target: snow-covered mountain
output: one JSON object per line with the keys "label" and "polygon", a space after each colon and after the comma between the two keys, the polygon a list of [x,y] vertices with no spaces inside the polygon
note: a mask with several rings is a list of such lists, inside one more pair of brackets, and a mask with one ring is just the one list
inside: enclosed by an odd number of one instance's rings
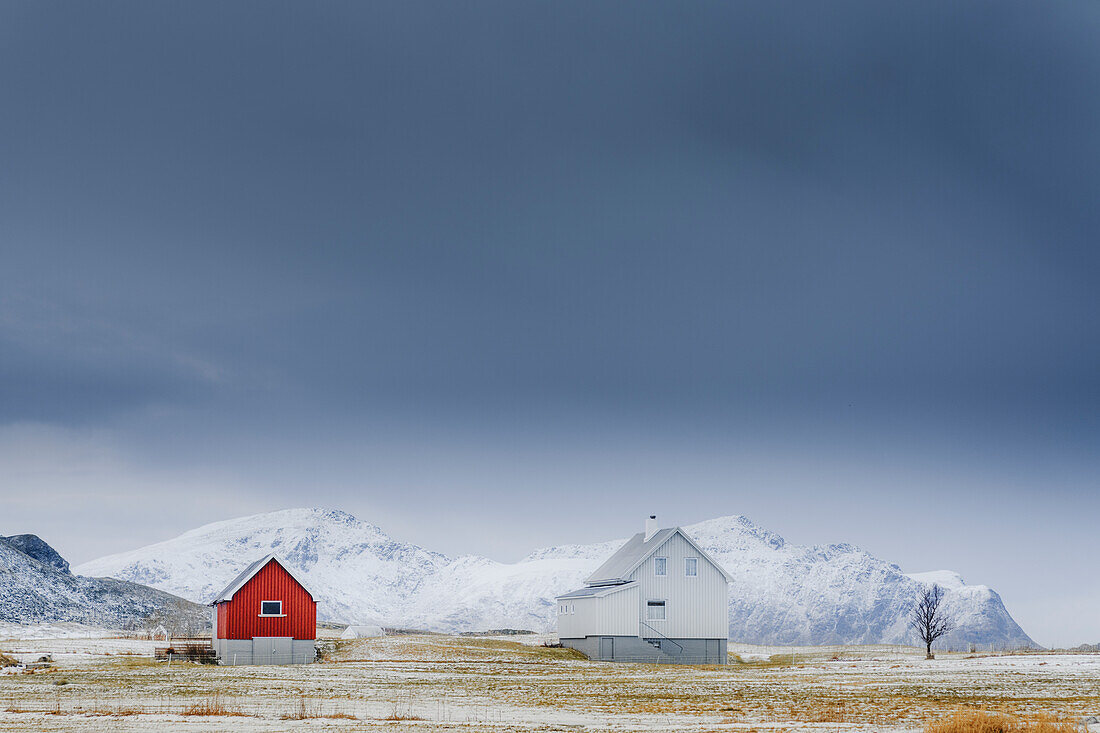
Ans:
{"label": "snow-covered mountain", "polygon": [[[154,586],[196,601],[207,602],[251,560],[273,551],[301,574],[318,601],[322,619],[452,631],[507,628],[554,629],[555,596],[576,586],[625,540],[538,549],[517,563],[501,563],[477,555],[452,558],[390,538],[381,529],[337,510],[293,509],[209,524],[159,544],[89,562],[75,568],[80,574],[115,577]],[[945,572],[909,576],[895,566],[849,545],[798,546],[740,516],[708,520],[684,529],[733,576],[730,597],[730,637],[736,641],[773,644],[900,643],[914,641],[905,619],[923,583],[937,582],[948,590],[946,604],[958,626],[949,641],[1016,646],[1033,643],[1007,612],[998,595],[985,586],[966,586],[956,574]]]}
{"label": "snow-covered mountain", "polygon": [[741,516],[708,520],[684,529],[732,575],[730,610],[731,638],[768,643],[820,644],[825,643],[912,643],[916,640],[908,626],[909,613],[923,587],[937,583],[947,591],[944,606],[957,628],[941,642],[957,648],[967,643],[994,644],[1010,647],[1036,645],[1010,616],[998,594],[984,585],[966,586],[959,575],[950,571],[905,575],[900,568],[851,545],[797,546]]}
{"label": "snow-covered mountain", "polygon": [[13,537],[0,537],[0,621],[26,622],[74,622],[111,628],[141,628],[151,620],[171,623],[182,632],[201,630],[206,623],[207,613],[201,606],[160,590],[117,579],[80,577],[69,572],[68,563],[51,547],[35,535],[20,535]]}
{"label": "snow-covered mountain", "polygon": [[322,619],[355,621],[394,620],[394,609],[404,609],[409,599],[418,596],[429,579],[447,568],[453,561],[440,554],[394,540],[376,526],[359,521],[345,512],[315,509],[292,509],[208,524],[161,543],[82,564],[74,570],[80,574],[120,578],[158,588],[206,604],[247,565],[270,552],[277,555],[305,579],[320,605],[319,612]]}

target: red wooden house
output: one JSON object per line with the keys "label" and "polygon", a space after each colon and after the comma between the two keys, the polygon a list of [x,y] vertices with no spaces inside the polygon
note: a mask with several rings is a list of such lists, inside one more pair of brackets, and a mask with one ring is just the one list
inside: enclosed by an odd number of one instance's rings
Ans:
{"label": "red wooden house", "polygon": [[247,566],[213,601],[213,644],[220,664],[280,664],[313,662],[315,657],[316,617],[316,602],[304,585],[275,555],[269,555]]}

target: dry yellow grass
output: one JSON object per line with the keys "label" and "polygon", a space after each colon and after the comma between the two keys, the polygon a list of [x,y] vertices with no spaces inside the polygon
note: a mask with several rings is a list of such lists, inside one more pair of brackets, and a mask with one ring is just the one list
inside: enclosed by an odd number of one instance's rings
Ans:
{"label": "dry yellow grass", "polygon": [[[174,663],[170,666],[121,655],[63,667],[65,688],[52,684],[60,675],[13,675],[0,678],[0,729],[4,729],[4,705],[13,713],[49,716],[52,730],[80,730],[85,717],[119,714],[176,714],[186,706],[189,715],[245,716],[210,722],[221,729],[285,720],[284,730],[314,718],[341,718],[355,725],[446,725],[479,733],[501,725],[500,714],[526,725],[566,725],[581,720],[591,727],[620,726],[620,716],[635,716],[639,727],[735,726],[739,729],[762,724],[771,731],[804,726],[842,730],[923,729],[933,733],[1064,733],[1075,729],[1064,720],[1094,714],[1100,695],[1100,658],[1078,662],[1057,656],[1021,665],[994,658],[979,663],[958,658],[929,665],[922,659],[863,659],[868,650],[756,654],[726,666],[692,667],[597,663],[576,658],[571,650],[521,645],[509,640],[434,636],[356,640],[338,645],[328,664],[285,667],[217,667]],[[1001,729],[967,719],[983,709],[1004,718]],[[1037,715],[1056,711],[1065,718],[1040,720]]]}
{"label": "dry yellow grass", "polygon": [[315,703],[307,702],[306,697],[300,698],[298,707],[292,712],[283,714],[281,718],[285,720],[301,720],[319,717],[320,713],[319,708]]}
{"label": "dry yellow grass", "polygon": [[420,661],[429,662],[452,661],[468,663],[510,661],[518,663],[563,660],[585,661],[584,655],[574,649],[523,644],[506,640],[435,635],[409,635],[353,640],[338,640],[324,656],[326,661],[337,662],[371,661],[376,662],[399,662]]}
{"label": "dry yellow grass", "polygon": [[298,706],[292,711],[281,715],[281,719],[286,720],[332,719],[358,720],[357,716],[344,712],[339,711],[325,712],[322,707],[321,702],[317,700],[310,700],[303,696],[299,700]]}
{"label": "dry yellow grass", "polygon": [[738,655],[734,654],[730,656],[729,663],[743,668],[762,669],[781,668],[794,666],[795,658],[793,654],[778,654],[772,655],[766,659],[745,661]]}
{"label": "dry yellow grass", "polygon": [[969,709],[958,710],[949,718],[929,724],[925,729],[927,733],[1077,733],[1080,729],[1070,722],[1047,716],[1042,716],[1029,720],[1024,720],[1003,714]]}
{"label": "dry yellow grass", "polygon": [[183,709],[180,714],[184,716],[230,716],[243,717],[245,714],[238,709],[227,705],[221,698],[219,694],[216,693],[205,699],[191,704]]}

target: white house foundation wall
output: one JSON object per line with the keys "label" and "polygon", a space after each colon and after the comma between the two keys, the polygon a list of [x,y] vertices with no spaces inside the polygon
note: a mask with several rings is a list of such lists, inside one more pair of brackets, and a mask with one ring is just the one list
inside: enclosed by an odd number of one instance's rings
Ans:
{"label": "white house foundation wall", "polygon": [[668,664],[697,664],[720,665],[727,663],[728,643],[726,639],[645,639],[629,636],[590,636],[582,638],[560,638],[562,645],[579,651],[591,659],[601,661]]}
{"label": "white house foundation wall", "polygon": [[219,664],[228,665],[270,665],[311,663],[315,661],[316,649],[314,640],[297,640],[286,637],[259,637],[249,640],[214,639],[213,644]]}

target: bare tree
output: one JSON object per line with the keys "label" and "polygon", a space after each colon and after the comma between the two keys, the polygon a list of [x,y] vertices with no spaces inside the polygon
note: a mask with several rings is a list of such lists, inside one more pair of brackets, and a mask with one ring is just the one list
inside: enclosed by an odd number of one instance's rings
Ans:
{"label": "bare tree", "polygon": [[944,593],[935,583],[931,589],[924,589],[918,604],[911,614],[909,624],[917,633],[919,637],[926,647],[927,659],[933,659],[931,648],[932,643],[952,630],[954,626],[942,607]]}

